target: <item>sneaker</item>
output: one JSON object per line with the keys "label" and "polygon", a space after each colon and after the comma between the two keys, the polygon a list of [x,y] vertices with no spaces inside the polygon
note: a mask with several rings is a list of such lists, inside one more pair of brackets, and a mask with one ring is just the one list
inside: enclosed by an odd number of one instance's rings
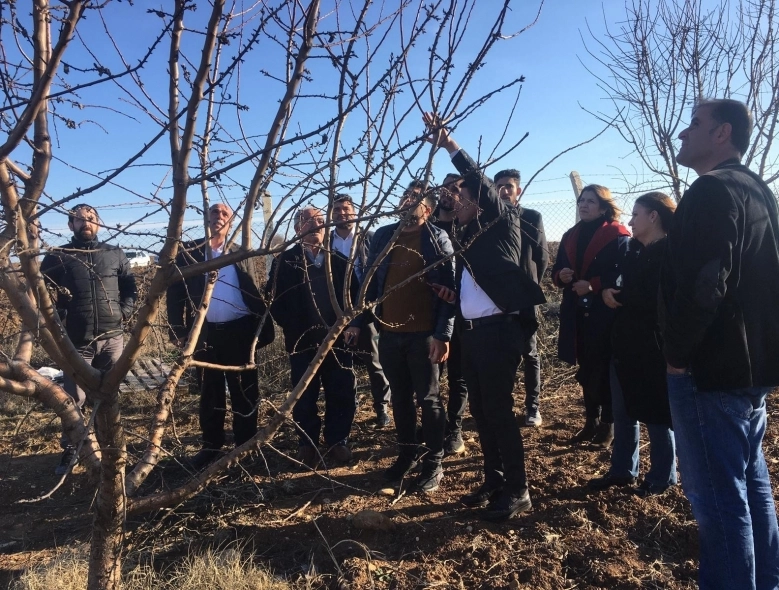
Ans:
{"label": "sneaker", "polygon": [[477,489],[461,497],[460,501],[464,505],[470,508],[479,508],[486,507],[490,502],[495,500],[502,491],[504,487],[491,484],[485,482]]}
{"label": "sneaker", "polygon": [[597,450],[604,450],[610,447],[614,438],[614,427],[613,423],[606,423],[602,422],[597,426],[595,435],[592,439],[589,445],[589,448]]}
{"label": "sneaker", "polygon": [[542,425],[543,421],[539,411],[537,408],[533,408],[526,411],[524,423],[526,427],[538,427]]}
{"label": "sneaker", "polygon": [[666,492],[672,485],[657,486],[650,483],[645,480],[640,483],[640,485],[633,489],[633,493],[637,496],[643,498],[660,495]]}
{"label": "sneaker", "polygon": [[318,464],[320,459],[319,454],[316,448],[310,445],[304,445],[299,447],[299,449],[296,458],[302,464],[311,469],[315,469]]}
{"label": "sneaker", "polygon": [[340,463],[347,463],[352,460],[353,456],[352,452],[346,444],[339,444],[332,447],[329,452],[330,456],[336,461]]}
{"label": "sneaker", "polygon": [[398,457],[395,461],[392,466],[385,470],[384,475],[384,480],[391,482],[396,482],[401,480],[416,466],[417,462],[414,458]]}
{"label": "sneaker", "polygon": [[606,474],[606,475],[589,480],[587,486],[590,490],[597,491],[603,491],[610,487],[615,486],[621,487],[635,484],[636,478],[631,476],[615,476],[609,473]]}
{"label": "sneaker", "polygon": [[443,448],[445,456],[460,454],[464,452],[466,448],[460,431],[459,430],[448,435],[445,439]]}
{"label": "sneaker", "polygon": [[385,428],[390,425],[390,417],[387,411],[383,409],[378,411],[375,419],[375,423],[377,428]]}
{"label": "sneaker", "polygon": [[590,443],[597,433],[597,428],[599,424],[599,420],[595,419],[588,419],[585,424],[584,428],[577,432],[568,442],[569,445],[574,445],[582,443]]}
{"label": "sneaker", "polygon": [[55,475],[66,475],[77,462],[77,451],[75,447],[71,446],[67,446],[62,453],[60,461],[55,470]]}
{"label": "sneaker", "polygon": [[489,503],[485,510],[481,514],[483,519],[493,522],[504,522],[516,514],[528,511],[533,506],[527,488],[521,493],[511,492],[505,489],[497,496],[496,499]]}
{"label": "sneaker", "polygon": [[432,493],[438,489],[443,478],[443,471],[440,465],[437,465],[433,467],[424,466],[421,474],[414,480],[413,489],[415,492],[428,493]]}
{"label": "sneaker", "polygon": [[199,451],[195,455],[188,459],[188,462],[191,468],[196,471],[200,471],[218,459],[222,454],[218,449],[204,448]]}

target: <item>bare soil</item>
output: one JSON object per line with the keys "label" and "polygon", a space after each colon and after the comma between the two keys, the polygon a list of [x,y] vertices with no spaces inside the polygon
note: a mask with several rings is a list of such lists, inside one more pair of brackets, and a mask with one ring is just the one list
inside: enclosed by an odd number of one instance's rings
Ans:
{"label": "bare soil", "polygon": [[[279,575],[314,588],[522,588],[543,590],[568,588],[685,589],[696,587],[697,529],[680,488],[658,497],[640,499],[624,487],[593,494],[586,489],[586,480],[607,470],[609,452],[567,447],[564,443],[583,422],[579,389],[568,381],[547,390],[542,399],[543,427],[523,430],[533,510],[504,524],[488,524],[459,503],[459,498],[480,483],[481,465],[477,435],[471,418],[465,421],[467,453],[445,459],[445,478],[440,489],[431,495],[382,496],[382,471],[393,462],[394,429],[375,429],[367,385],[363,379],[360,390],[360,405],[352,436],[354,459],[349,465],[313,472],[302,470],[284,455],[294,455],[297,439],[288,427],[259,455],[232,469],[200,495],[171,510],[131,518],[127,524],[127,563],[150,562],[161,568],[194,551],[234,544]],[[58,421],[41,408],[31,405],[0,413],[0,588],[24,568],[51,558],[61,548],[89,541],[90,507],[96,490],[79,467],[47,501],[19,503],[49,491],[59,479],[52,472],[59,458]],[[178,458],[197,449],[197,395],[185,394],[178,399],[169,450]],[[158,468],[140,492],[170,489],[190,477],[182,463],[172,456]],[[151,394],[126,401],[125,414],[130,432],[143,436],[153,398]],[[764,445],[775,490],[779,488],[779,430],[774,409]],[[350,517],[364,508],[381,512],[395,523],[391,531],[358,530]],[[130,454],[136,458],[143,444],[136,438]],[[517,395],[517,414],[521,414],[521,395]],[[643,446],[642,459],[646,465],[648,448]]]}

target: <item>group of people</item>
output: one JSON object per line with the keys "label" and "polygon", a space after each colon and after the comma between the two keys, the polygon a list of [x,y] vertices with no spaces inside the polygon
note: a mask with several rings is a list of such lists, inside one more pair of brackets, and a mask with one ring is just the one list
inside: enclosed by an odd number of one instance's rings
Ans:
{"label": "group of people", "polygon": [[[525,426],[540,426],[540,369],[535,338],[537,306],[546,302],[539,284],[549,262],[541,215],[520,205],[520,178],[517,170],[503,170],[492,179],[463,151],[435,113],[424,114],[428,142],[448,152],[455,170],[437,188],[413,181],[398,204],[399,221],[370,232],[357,230],[355,204],[347,194],[334,195],[330,202],[334,227],[326,233],[324,211],[308,206],[293,213],[297,244],[276,256],[264,286],[246,257],[219,269],[195,353],[200,362],[202,448],[189,462],[200,469],[216,459],[225,443],[226,383],[230,393],[235,445],[249,441],[256,434],[259,396],[256,370],[221,371],[219,365],[250,365],[252,351],[274,340],[272,318],[282,330],[294,387],[304,376],[310,380],[292,411],[299,437],[298,461],[312,469],[323,460],[346,462],[353,456],[348,442],[356,407],[355,361],[368,368],[378,427],[390,425],[390,405],[397,435],[397,456],[383,476],[396,483],[421,466],[411,486],[424,494],[437,490],[443,478],[442,457],[465,450],[461,430],[466,400],[476,424],[483,461],[483,482],[460,500],[492,521],[501,522],[531,507],[522,434],[513,410],[516,373],[524,358]],[[592,491],[635,484],[639,473],[639,422],[647,425],[651,466],[634,492],[643,496],[662,493],[677,482],[677,456],[683,487],[700,528],[700,583],[702,588],[779,588],[779,530],[762,444],[766,426],[766,394],[779,383],[779,223],[776,197],[762,180],[741,163],[753,126],[746,106],[730,99],[698,102],[690,126],[681,133],[677,162],[699,174],[678,205],[664,193],[650,192],[636,199],[628,229],[620,223],[621,212],[607,187],[588,184],[578,197],[579,222],[562,237],[552,272],[553,283],[561,289],[559,359],[577,365],[576,378],[584,393],[585,421],[570,443],[612,450],[609,470],[587,483]],[[136,290],[122,251],[97,242],[98,212],[86,204],[71,210],[72,243],[44,258],[42,270],[61,295],[57,300],[70,338],[95,367],[106,369],[121,349],[121,322],[132,310]],[[186,273],[169,287],[167,302],[172,341],[181,346],[191,330],[208,275]],[[178,269],[239,250],[224,247],[234,213],[220,202],[209,209],[210,238],[183,245],[175,263]],[[357,303],[362,288],[368,308],[351,319],[323,359],[316,358],[319,347],[344,311]],[[448,378],[448,401],[441,399],[440,380],[444,368]],[[82,404],[83,396],[67,374],[67,390]],[[65,441],[64,466],[73,462],[73,443]],[[324,389],[324,427],[316,405]]]}

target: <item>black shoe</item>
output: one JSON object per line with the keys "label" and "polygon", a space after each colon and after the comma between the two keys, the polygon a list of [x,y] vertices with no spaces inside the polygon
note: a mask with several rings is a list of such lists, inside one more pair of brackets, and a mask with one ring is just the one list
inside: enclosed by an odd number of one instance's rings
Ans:
{"label": "black shoe", "polygon": [[76,465],[77,453],[76,447],[71,446],[67,446],[63,452],[59,463],[55,469],[55,475],[64,475],[70,471],[72,465]]}
{"label": "black shoe", "polygon": [[582,443],[590,443],[597,433],[597,428],[599,424],[599,419],[587,419],[584,428],[577,432],[568,442],[569,445],[574,445]]}
{"label": "black shoe", "polygon": [[491,522],[503,522],[509,519],[516,514],[528,511],[532,506],[528,489],[521,493],[513,492],[504,489],[497,497],[494,501],[490,502],[486,508],[481,514],[482,518]]}
{"label": "black shoe", "polygon": [[460,501],[464,505],[470,508],[479,508],[486,507],[491,501],[495,500],[502,491],[504,487],[491,484],[485,482],[477,489],[461,497]]}
{"label": "black shoe", "polygon": [[218,449],[204,448],[197,453],[195,455],[188,459],[188,463],[193,470],[200,471],[218,459],[222,454]]}
{"label": "black shoe", "polygon": [[633,489],[633,492],[636,496],[644,498],[651,496],[661,495],[667,491],[671,487],[670,485],[658,486],[651,484],[645,480],[640,483],[640,485]]}
{"label": "black shoe", "polygon": [[613,486],[626,486],[634,484],[637,478],[630,476],[615,476],[608,473],[601,477],[594,478],[589,481],[587,485],[590,490],[597,491],[601,491]]}
{"label": "black shoe", "polygon": [[424,466],[421,474],[415,479],[412,490],[416,492],[431,493],[438,489],[443,478],[443,471],[440,465],[436,465],[435,467]]}
{"label": "black shoe", "polygon": [[459,430],[448,435],[445,439],[443,448],[445,456],[460,454],[464,452],[466,448],[460,431]]}
{"label": "black shoe", "polygon": [[609,448],[613,441],[614,437],[614,427],[613,423],[609,423],[601,422],[596,429],[597,432],[590,442],[590,448],[598,450],[604,450]]}
{"label": "black shoe", "polygon": [[392,466],[385,470],[384,475],[384,480],[391,482],[395,482],[401,480],[416,466],[417,462],[414,458],[398,457]]}
{"label": "black shoe", "polygon": [[377,410],[377,414],[375,419],[375,423],[377,428],[384,428],[390,425],[390,417],[386,410]]}

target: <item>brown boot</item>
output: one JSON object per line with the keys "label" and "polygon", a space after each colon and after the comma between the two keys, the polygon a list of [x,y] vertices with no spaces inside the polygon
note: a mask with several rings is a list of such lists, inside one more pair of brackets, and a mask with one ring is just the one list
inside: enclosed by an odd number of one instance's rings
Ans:
{"label": "brown boot", "polygon": [[572,438],[568,440],[568,445],[574,445],[591,442],[597,433],[599,423],[599,419],[587,419],[584,428],[577,432]]}
{"label": "brown boot", "polygon": [[609,423],[601,422],[597,428],[597,431],[590,444],[590,448],[597,450],[604,450],[609,448],[613,441],[614,437],[614,427],[613,423]]}

